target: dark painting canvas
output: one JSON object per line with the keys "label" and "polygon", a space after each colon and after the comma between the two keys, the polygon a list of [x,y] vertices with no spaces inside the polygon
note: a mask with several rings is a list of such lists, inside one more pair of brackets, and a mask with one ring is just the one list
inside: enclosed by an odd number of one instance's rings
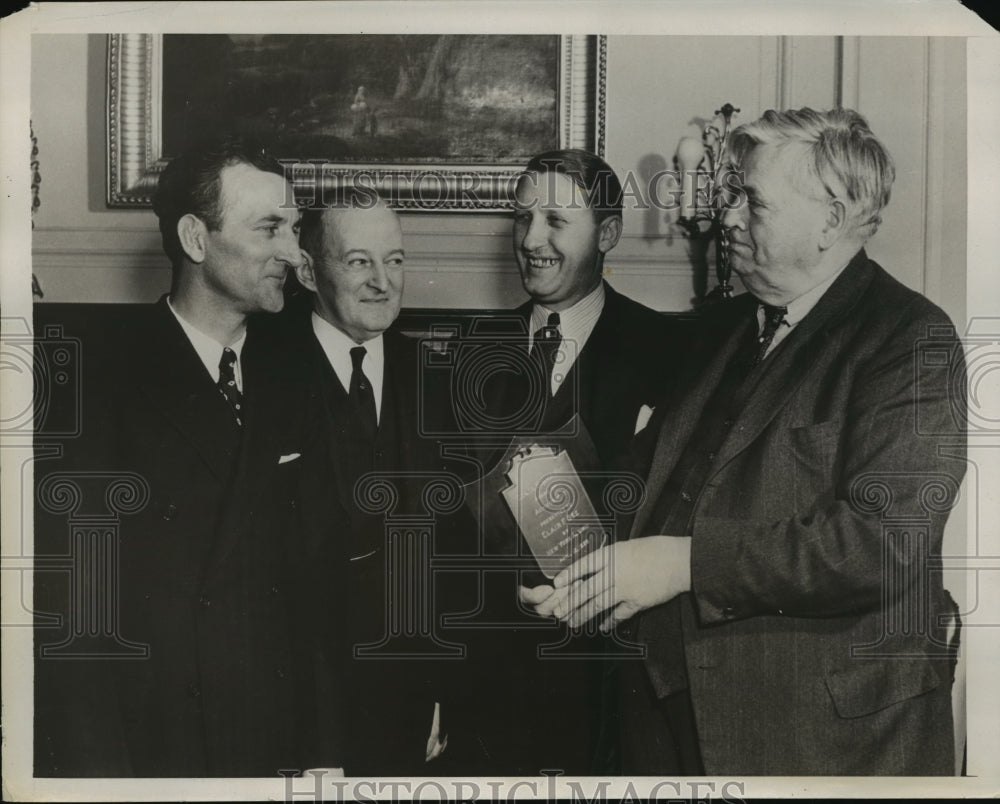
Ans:
{"label": "dark painting canvas", "polygon": [[163,153],[169,158],[199,135],[225,130],[254,135],[279,145],[282,156],[342,162],[468,164],[523,164],[532,154],[558,146],[559,37],[536,35],[168,35],[163,36]]}

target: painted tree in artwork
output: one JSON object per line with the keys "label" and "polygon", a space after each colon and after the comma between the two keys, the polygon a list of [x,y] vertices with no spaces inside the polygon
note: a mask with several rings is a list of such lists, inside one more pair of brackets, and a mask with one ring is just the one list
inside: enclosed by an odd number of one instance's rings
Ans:
{"label": "painted tree in artwork", "polygon": [[441,101],[444,95],[450,56],[454,48],[455,37],[451,35],[440,35],[437,40],[430,54],[422,83],[415,97],[419,100],[428,100]]}

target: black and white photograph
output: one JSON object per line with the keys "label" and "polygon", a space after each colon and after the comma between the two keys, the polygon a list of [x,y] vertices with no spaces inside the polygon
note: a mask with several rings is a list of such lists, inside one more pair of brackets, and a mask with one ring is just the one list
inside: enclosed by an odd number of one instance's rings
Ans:
{"label": "black and white photograph", "polygon": [[2,233],[0,239],[4,800],[94,800],[747,800],[760,797],[993,797],[1000,793],[998,755],[1000,384],[1000,291],[996,276],[1000,36],[961,3],[937,0],[903,15],[897,3],[658,3],[335,0],[320,3],[38,3],[0,22]]}

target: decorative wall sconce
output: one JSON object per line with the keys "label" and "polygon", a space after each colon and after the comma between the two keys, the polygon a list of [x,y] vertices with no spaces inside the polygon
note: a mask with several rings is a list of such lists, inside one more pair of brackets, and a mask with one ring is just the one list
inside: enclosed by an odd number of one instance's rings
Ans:
{"label": "decorative wall sconce", "polygon": [[[38,153],[38,143],[36,135],[34,134],[32,122],[29,118],[29,130],[31,141],[30,167],[32,199],[31,208],[31,228],[34,229],[34,219],[35,213],[40,205],[39,194],[39,187],[41,180]],[[36,275],[32,272],[31,281],[32,297],[44,298],[44,294]]]}
{"label": "decorative wall sconce", "polygon": [[731,269],[728,261],[726,233],[721,224],[723,211],[722,198],[724,176],[728,168],[723,162],[733,115],[741,111],[728,102],[715,112],[713,119],[704,127],[701,139],[694,137],[684,137],[679,141],[676,158],[681,180],[680,212],[677,223],[687,238],[692,240],[705,239],[715,242],[717,286],[706,296],[706,301],[732,297],[733,288],[730,283]]}

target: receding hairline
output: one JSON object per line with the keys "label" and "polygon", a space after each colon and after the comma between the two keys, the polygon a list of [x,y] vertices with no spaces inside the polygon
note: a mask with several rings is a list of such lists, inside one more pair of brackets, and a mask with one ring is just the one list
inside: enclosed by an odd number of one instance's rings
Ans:
{"label": "receding hairline", "polygon": [[[224,165],[219,171],[218,178],[219,185],[218,202],[219,225],[222,225],[227,213],[232,207],[232,200],[228,196],[225,178],[228,172],[231,176],[233,171],[240,168],[249,168],[251,172],[274,176],[278,180],[284,185],[289,185],[287,178],[282,174],[267,170],[263,170],[255,165],[242,159],[236,159]],[[287,193],[283,193],[278,205],[280,207],[289,196]],[[296,210],[290,217],[294,219],[300,216],[302,210]]]}
{"label": "receding hairline", "polygon": [[322,256],[319,258],[325,261],[330,252],[331,244],[339,244],[341,237],[341,220],[347,215],[352,213],[359,215],[375,212],[389,213],[397,228],[402,230],[400,217],[396,211],[380,197],[369,206],[363,207],[355,205],[337,205],[324,208],[321,212],[320,219],[320,231],[322,247]]}

